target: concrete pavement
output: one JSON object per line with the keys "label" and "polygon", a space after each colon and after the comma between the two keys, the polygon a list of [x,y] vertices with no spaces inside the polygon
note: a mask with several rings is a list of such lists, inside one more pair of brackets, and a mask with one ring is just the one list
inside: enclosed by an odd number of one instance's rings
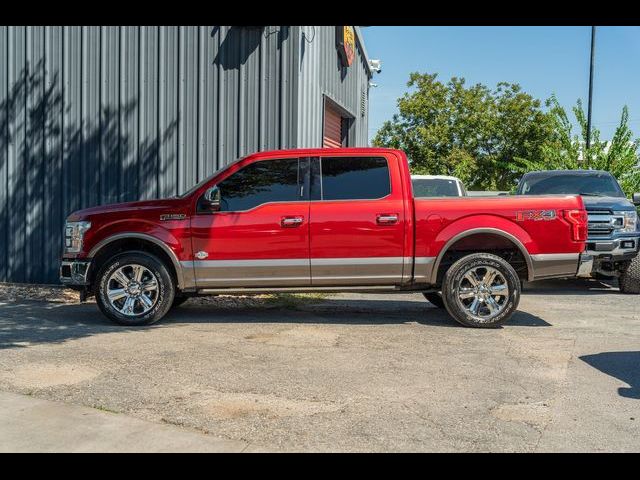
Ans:
{"label": "concrete pavement", "polygon": [[125,415],[106,412],[91,408],[50,401],[12,393],[0,392],[0,452],[241,452],[247,448],[247,442],[221,439],[201,433],[170,425],[159,424],[138,419]]}
{"label": "concrete pavement", "polygon": [[[640,451],[640,296],[620,294],[616,288],[593,281],[559,280],[527,285],[517,314],[501,330],[464,329],[418,295],[337,295],[318,302],[293,302],[273,308],[273,304],[189,301],[151,328],[125,328],[109,323],[93,305],[0,300],[0,390],[84,407],[111,418],[117,416],[96,409],[118,412],[123,417],[239,442],[249,450],[292,451]],[[42,434],[43,415],[14,428],[12,438],[20,440],[23,428],[30,438]],[[119,442],[92,444],[92,434],[83,437],[88,443],[71,443],[76,448],[113,449]],[[53,445],[60,445],[58,426],[49,430]],[[141,434],[132,435],[135,445],[144,446]],[[25,448],[24,442],[6,448]],[[0,418],[0,433],[7,428]]]}

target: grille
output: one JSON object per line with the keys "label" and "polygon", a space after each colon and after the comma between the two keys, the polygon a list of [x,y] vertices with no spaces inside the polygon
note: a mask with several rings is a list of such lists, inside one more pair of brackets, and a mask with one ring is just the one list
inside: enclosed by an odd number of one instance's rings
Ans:
{"label": "grille", "polygon": [[588,234],[589,238],[608,237],[614,232],[614,222],[618,219],[612,213],[611,211],[605,210],[599,211],[588,211]]}

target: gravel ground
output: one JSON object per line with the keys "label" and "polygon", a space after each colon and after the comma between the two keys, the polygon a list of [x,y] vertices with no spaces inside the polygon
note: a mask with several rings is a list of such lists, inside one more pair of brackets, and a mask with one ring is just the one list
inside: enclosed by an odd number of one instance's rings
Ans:
{"label": "gravel ground", "polygon": [[162,322],[146,328],[125,328],[110,324],[92,304],[69,303],[68,293],[21,291],[20,287],[0,285],[0,390],[133,415],[141,419],[184,426],[227,439],[248,442],[257,450],[295,451],[640,451],[640,297],[619,294],[617,288],[594,281],[562,280],[528,285],[518,312],[503,329],[480,330],[461,327],[418,295],[373,295],[341,294],[326,298],[298,296],[192,299],[172,312]]}

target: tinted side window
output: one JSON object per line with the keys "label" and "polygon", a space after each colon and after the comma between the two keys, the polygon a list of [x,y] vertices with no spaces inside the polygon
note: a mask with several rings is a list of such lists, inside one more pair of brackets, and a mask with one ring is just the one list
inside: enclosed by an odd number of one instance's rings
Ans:
{"label": "tinted side window", "polygon": [[386,158],[376,157],[321,157],[322,183],[322,199],[327,200],[366,199],[376,199],[384,197],[391,192],[389,170]]}
{"label": "tinted side window", "polygon": [[221,195],[221,211],[241,211],[250,209],[267,202],[300,201],[299,190],[298,159],[292,159],[272,160],[255,162],[243,168],[218,184]]}

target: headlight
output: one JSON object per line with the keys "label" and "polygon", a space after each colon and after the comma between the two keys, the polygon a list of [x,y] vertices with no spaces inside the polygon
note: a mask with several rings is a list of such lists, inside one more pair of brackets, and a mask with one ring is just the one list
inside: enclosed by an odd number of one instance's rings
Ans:
{"label": "headlight", "polygon": [[91,223],[87,221],[81,221],[79,222],[66,222],[65,227],[65,251],[68,253],[77,253],[82,250],[84,234],[91,226]]}
{"label": "headlight", "polygon": [[637,212],[633,211],[618,211],[614,212],[614,216],[620,217],[617,224],[613,226],[620,232],[628,233],[632,233],[636,232],[636,226],[638,219]]}

